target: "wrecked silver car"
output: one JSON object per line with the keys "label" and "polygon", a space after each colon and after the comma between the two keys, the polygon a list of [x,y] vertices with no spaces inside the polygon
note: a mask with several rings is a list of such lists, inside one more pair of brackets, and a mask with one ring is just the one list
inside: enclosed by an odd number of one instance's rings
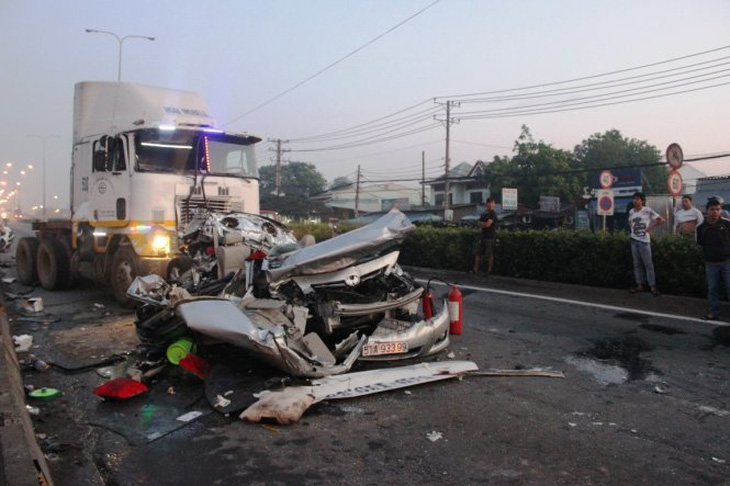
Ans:
{"label": "wrecked silver car", "polygon": [[[171,336],[169,319],[179,319],[190,330],[242,347],[272,365],[297,376],[318,377],[347,372],[357,358],[371,360],[398,359],[429,355],[443,350],[449,343],[449,318],[446,304],[433,318],[425,319],[417,313],[423,289],[397,265],[398,246],[414,227],[400,211],[392,211],[372,224],[309,247],[276,246],[267,254],[261,251],[249,253],[240,269],[217,297],[167,297],[174,287],[159,279],[152,287],[132,284],[128,292],[131,297],[164,309],[151,316],[164,324],[164,335]],[[149,317],[138,322],[138,332],[148,337],[153,333]]]}

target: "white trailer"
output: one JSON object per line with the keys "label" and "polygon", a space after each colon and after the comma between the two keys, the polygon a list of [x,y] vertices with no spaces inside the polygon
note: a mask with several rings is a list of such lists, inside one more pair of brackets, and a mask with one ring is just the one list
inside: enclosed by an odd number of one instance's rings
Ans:
{"label": "white trailer", "polygon": [[177,229],[188,221],[194,208],[205,207],[216,211],[259,212],[259,181],[254,145],[262,139],[243,133],[227,133],[218,128],[209,114],[206,102],[196,93],[129,83],[105,82],[82,82],[75,85],[72,164],[71,173],[71,220],[33,222],[36,237],[21,238],[16,254],[19,280],[28,285],[39,280],[43,287],[51,290],[69,288],[79,276],[111,285],[116,299],[123,304],[130,303],[125,292],[135,276],[154,272],[164,276],[167,264],[177,251]]}

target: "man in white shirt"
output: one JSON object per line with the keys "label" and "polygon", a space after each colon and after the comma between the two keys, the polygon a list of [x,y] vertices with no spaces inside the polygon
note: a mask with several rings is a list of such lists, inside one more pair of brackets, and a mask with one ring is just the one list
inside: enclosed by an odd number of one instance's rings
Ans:
{"label": "man in white shirt", "polygon": [[654,268],[652,258],[650,238],[650,230],[664,222],[663,218],[651,208],[645,206],[646,198],[643,193],[638,192],[633,195],[632,201],[634,207],[629,212],[629,223],[631,234],[631,244],[633,264],[636,286],[629,291],[633,293],[644,291],[644,272],[652,295],[658,296],[659,292],[656,286]]}
{"label": "man in white shirt", "polygon": [[689,195],[683,195],[681,202],[681,207],[675,211],[675,231],[677,234],[694,236],[696,228],[704,221],[704,217],[701,211],[694,207],[693,206],[693,198]]}

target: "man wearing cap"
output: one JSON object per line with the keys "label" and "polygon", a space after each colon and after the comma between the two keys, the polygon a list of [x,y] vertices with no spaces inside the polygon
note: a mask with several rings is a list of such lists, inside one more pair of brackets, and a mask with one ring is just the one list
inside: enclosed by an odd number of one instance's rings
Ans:
{"label": "man wearing cap", "polygon": [[696,228],[704,222],[704,217],[701,211],[693,206],[693,199],[691,195],[683,195],[681,201],[681,207],[675,211],[675,232],[680,235],[687,236],[694,236]]}

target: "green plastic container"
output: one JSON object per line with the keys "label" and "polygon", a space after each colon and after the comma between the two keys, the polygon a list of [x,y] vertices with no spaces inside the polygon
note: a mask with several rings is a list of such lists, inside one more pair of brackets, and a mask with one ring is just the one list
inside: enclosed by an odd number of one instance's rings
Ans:
{"label": "green plastic container", "polygon": [[167,348],[166,355],[169,362],[175,365],[179,365],[179,363],[187,354],[195,352],[195,342],[191,339],[186,337],[178,340],[173,343]]}

